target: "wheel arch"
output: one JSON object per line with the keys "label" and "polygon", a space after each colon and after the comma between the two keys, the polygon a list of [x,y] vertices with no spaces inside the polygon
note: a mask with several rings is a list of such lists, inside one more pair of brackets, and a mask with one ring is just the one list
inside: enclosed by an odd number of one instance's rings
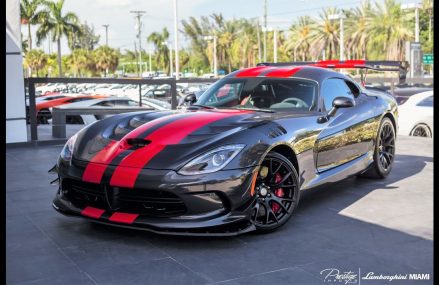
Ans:
{"label": "wheel arch", "polygon": [[394,116],[392,113],[389,112],[387,113],[383,116],[383,119],[387,117],[388,118],[390,119],[394,128],[395,132],[395,136],[396,136],[398,132],[398,128],[395,117]]}
{"label": "wheel arch", "polygon": [[430,132],[432,135],[433,131],[432,133],[432,128],[428,125],[429,124],[423,121],[419,121],[421,122],[416,122],[410,130],[409,134],[411,137],[413,133],[416,128],[421,125],[425,126]]}
{"label": "wheel arch", "polygon": [[296,153],[294,151],[291,146],[290,146],[286,144],[278,144],[269,149],[270,150],[266,153],[271,152],[276,152],[286,157],[293,165],[296,169],[295,169],[298,174],[299,172],[299,166]]}

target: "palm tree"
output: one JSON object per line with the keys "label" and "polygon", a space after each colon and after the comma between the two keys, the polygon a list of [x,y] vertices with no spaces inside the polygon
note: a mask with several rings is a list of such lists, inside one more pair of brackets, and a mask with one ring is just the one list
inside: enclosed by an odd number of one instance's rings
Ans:
{"label": "palm tree", "polygon": [[80,31],[79,21],[77,16],[74,13],[70,12],[63,14],[62,10],[63,8],[64,0],[60,0],[57,2],[44,2],[46,9],[42,12],[40,26],[37,31],[37,42],[38,44],[44,39],[48,37],[50,32],[52,36],[51,40],[57,42],[58,61],[59,77],[63,75],[62,71],[61,54],[61,40],[62,36],[68,37],[72,33],[79,33]]}
{"label": "palm tree", "polygon": [[329,15],[339,14],[338,9],[334,8],[325,8],[321,14],[320,12],[319,18],[314,24],[313,28],[314,32],[311,37],[311,44],[313,47],[313,53],[317,54],[324,49],[329,59],[335,58],[336,54],[337,48],[339,41],[339,25],[338,21],[334,21],[330,19]]}
{"label": "palm tree", "polygon": [[73,72],[76,78],[77,74],[81,77],[83,73],[84,70],[87,69],[91,60],[90,55],[88,50],[84,49],[74,49],[70,55],[69,54],[68,61],[69,65]]}
{"label": "palm tree", "polygon": [[155,47],[156,52],[155,53],[157,67],[166,70],[166,73],[170,72],[170,64],[169,51],[168,46],[162,43],[166,42],[169,38],[169,33],[167,29],[168,28],[163,28],[162,33],[156,32],[153,33],[148,36],[147,40],[152,43]]}
{"label": "palm tree", "polygon": [[28,31],[28,42],[29,50],[32,50],[32,42],[31,25],[35,25],[38,24],[40,19],[42,15],[42,11],[38,9],[41,8],[44,1],[45,0],[21,0],[20,5],[20,11],[21,23],[25,25],[27,25]]}
{"label": "palm tree", "polygon": [[197,68],[203,69],[209,66],[209,57],[206,51],[208,50],[208,42],[204,38],[204,36],[209,35],[212,29],[210,21],[208,17],[202,16],[199,22],[195,17],[190,17],[189,20],[182,20],[182,31],[186,37],[190,39],[191,43],[191,50],[193,55],[191,58],[191,62],[198,61]]}
{"label": "palm tree", "polygon": [[35,49],[28,52],[27,53],[24,60],[24,65],[29,68],[31,69],[30,75],[31,75],[33,70],[35,70],[38,77],[39,75],[39,70],[43,69],[46,65],[48,61],[48,56],[42,50],[38,49]]}
{"label": "palm tree", "polygon": [[213,26],[213,30],[211,34],[218,35],[217,49],[217,53],[219,56],[219,67],[227,67],[229,74],[232,70],[231,47],[234,41],[238,38],[238,34],[243,32],[240,29],[239,23],[236,21],[225,21],[221,14],[212,14],[211,17],[214,22]]}
{"label": "palm tree", "polygon": [[292,25],[289,30],[290,36],[286,43],[286,48],[293,51],[293,58],[296,62],[297,54],[301,55],[301,60],[306,61],[309,54],[310,46],[310,41],[313,35],[312,32],[313,25],[315,25],[314,21],[308,16],[302,16],[298,18],[298,22]]}
{"label": "palm tree", "polygon": [[241,28],[239,37],[238,37],[233,41],[231,50],[230,50],[233,67],[247,67],[256,65],[257,48],[257,44],[256,37],[257,39],[256,29],[252,23],[249,20],[243,19],[238,20],[238,24]]}
{"label": "palm tree", "polygon": [[105,76],[106,77],[109,71],[114,72],[116,69],[118,65],[119,59],[119,55],[118,51],[109,47],[105,45],[104,45],[93,51],[93,56],[95,64],[97,70],[102,71],[104,72]]}
{"label": "palm tree", "polygon": [[352,57],[356,58],[360,58],[367,59],[367,49],[368,43],[371,37],[371,23],[374,13],[370,2],[365,0],[362,5],[351,10],[345,11],[346,16],[347,14],[346,25],[347,43],[347,48],[348,52],[352,54]]}
{"label": "palm tree", "polygon": [[413,38],[414,36],[409,24],[413,16],[401,9],[401,5],[393,0],[384,0],[384,2],[375,2],[375,16],[372,20],[370,26],[371,31],[370,33],[372,38],[371,47],[375,53],[375,57],[385,54],[387,60],[403,60],[404,54],[404,46],[405,42]]}

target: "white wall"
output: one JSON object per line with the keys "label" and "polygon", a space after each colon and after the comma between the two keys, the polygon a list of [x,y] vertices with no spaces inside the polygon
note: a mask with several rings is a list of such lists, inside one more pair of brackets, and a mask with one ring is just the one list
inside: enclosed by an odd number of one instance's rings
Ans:
{"label": "white wall", "polygon": [[27,141],[27,136],[25,104],[24,83],[22,64],[21,44],[20,23],[20,16],[19,0],[6,0],[6,143],[19,142],[23,142]]}

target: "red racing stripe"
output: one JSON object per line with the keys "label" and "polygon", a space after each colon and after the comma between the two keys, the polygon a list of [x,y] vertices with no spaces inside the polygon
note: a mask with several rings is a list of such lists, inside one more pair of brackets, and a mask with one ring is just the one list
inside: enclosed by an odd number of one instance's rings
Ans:
{"label": "red racing stripe", "polygon": [[81,214],[88,217],[98,219],[102,216],[105,211],[105,210],[100,209],[88,206],[82,210]]}
{"label": "red racing stripe", "polygon": [[301,69],[301,67],[292,67],[294,68],[288,67],[284,67],[286,68],[279,68],[274,70],[270,72],[265,75],[267,77],[290,77],[295,74],[295,73]]}
{"label": "red racing stripe", "polygon": [[129,147],[125,143],[127,138],[137,138],[140,134],[162,122],[174,117],[176,114],[174,115],[167,116],[150,121],[140,126],[132,131],[126,135],[119,141],[112,141],[94,156],[91,160],[87,165],[82,176],[82,180],[86,182],[97,183],[98,185],[101,181],[106,169],[113,159],[117,157],[118,155]]}
{"label": "red racing stripe", "polygon": [[236,77],[254,77],[259,75],[263,72],[267,70],[272,69],[272,67],[266,66],[260,66],[256,67],[245,69],[237,73]]}
{"label": "red racing stripe", "polygon": [[140,214],[134,214],[118,212],[116,212],[112,214],[112,215],[109,219],[109,221],[113,222],[129,224],[132,224],[139,215]]}
{"label": "red racing stripe", "polygon": [[124,149],[120,148],[119,142],[112,141],[95,155],[87,165],[82,176],[82,180],[87,182],[96,183],[100,183],[101,180],[106,168],[108,163],[112,161],[117,155],[121,153]]}
{"label": "red racing stripe", "polygon": [[229,117],[239,115],[248,112],[239,111],[235,112],[214,112],[198,113],[193,116],[184,118],[170,123],[155,131],[144,139],[152,141],[149,145],[134,151],[122,160],[113,173],[110,181],[110,185],[120,187],[133,188],[138,175],[145,165],[168,145],[174,144],[178,143],[191,133],[204,126],[215,121]]}

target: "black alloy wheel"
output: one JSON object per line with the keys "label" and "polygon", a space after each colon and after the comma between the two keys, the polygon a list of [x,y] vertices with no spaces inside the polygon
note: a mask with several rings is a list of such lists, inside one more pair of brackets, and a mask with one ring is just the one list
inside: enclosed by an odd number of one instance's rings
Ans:
{"label": "black alloy wheel", "polygon": [[385,178],[390,173],[393,166],[394,159],[395,155],[395,145],[396,135],[395,130],[393,124],[389,118],[385,117],[381,122],[378,132],[373,156],[373,161],[368,170],[359,175],[362,177],[375,178]]}
{"label": "black alloy wheel", "polygon": [[390,122],[390,124],[386,123],[387,124],[384,124],[381,130],[379,141],[379,156],[382,168],[385,170],[383,171],[388,171],[391,166],[392,166],[394,158],[395,144],[395,136],[393,128],[393,126]]}
{"label": "black alloy wheel", "polygon": [[286,157],[274,152],[270,152],[263,161],[259,170],[255,185],[255,200],[253,205],[251,218],[256,227],[259,232],[267,232],[275,230],[287,222],[287,220],[291,217],[294,210],[297,206],[299,199],[299,186],[297,173],[291,162]]}

